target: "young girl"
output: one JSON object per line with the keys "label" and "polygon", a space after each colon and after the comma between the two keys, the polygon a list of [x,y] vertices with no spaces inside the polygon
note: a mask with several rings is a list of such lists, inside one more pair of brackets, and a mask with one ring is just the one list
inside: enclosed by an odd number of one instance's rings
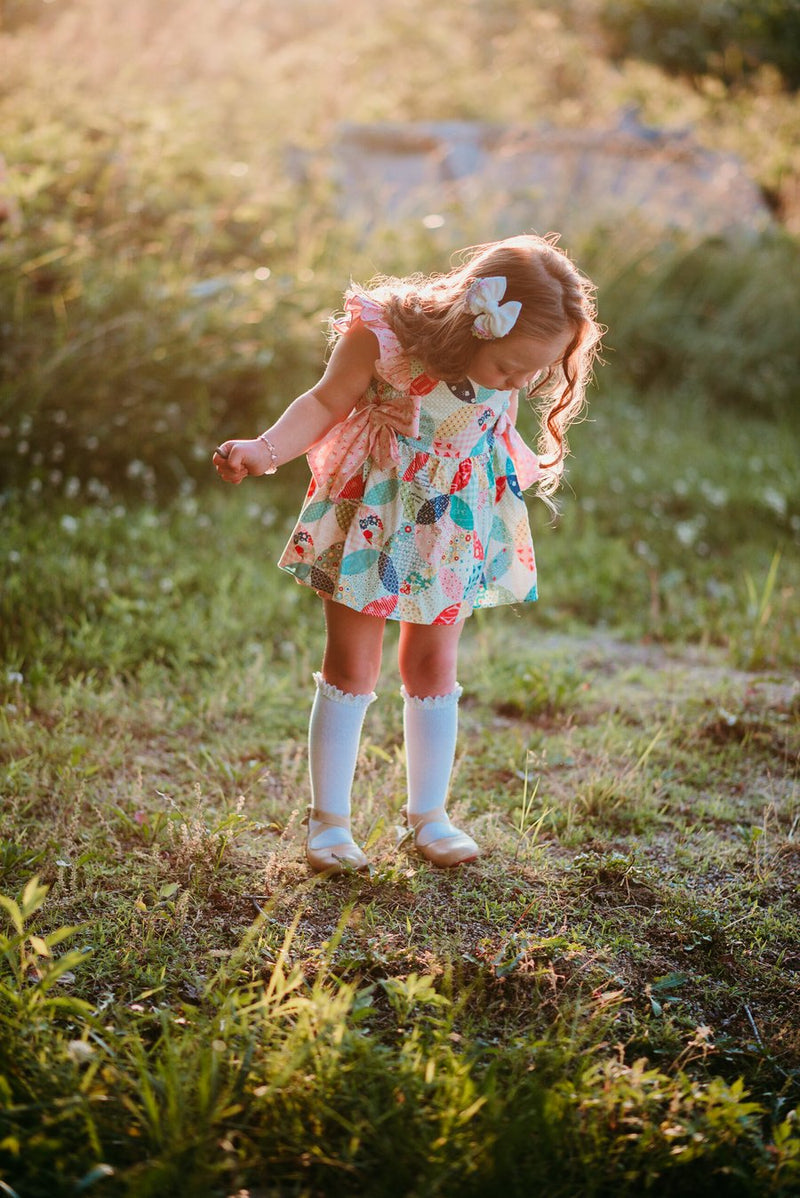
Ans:
{"label": "young girl", "polygon": [[[599,338],[590,284],[552,240],[522,235],[467,251],[463,264],[442,276],[378,279],[368,288],[352,287],[345,296],[345,316],[333,322],[335,342],[324,376],[257,439],[224,441],[213,457],[220,478],[237,485],[248,475],[273,474],[280,465],[307,452],[312,478],[300,517],[278,564],[322,598],[328,636],[309,721],[310,803],[306,855],[314,870],[363,869],[368,861],[350,834],[350,797],[365,710],[375,698],[386,618],[398,620],[408,792],[405,815],[418,851],[434,865],[451,866],[474,860],[480,851],[473,839],[450,823],[445,807],[457,736],[457,651],[463,624],[474,608],[536,600],[536,569],[523,490],[535,483],[545,499],[558,487],[566,451],[565,429],[580,411]],[[524,443],[515,428],[519,391],[526,388],[541,396],[540,460]]]}

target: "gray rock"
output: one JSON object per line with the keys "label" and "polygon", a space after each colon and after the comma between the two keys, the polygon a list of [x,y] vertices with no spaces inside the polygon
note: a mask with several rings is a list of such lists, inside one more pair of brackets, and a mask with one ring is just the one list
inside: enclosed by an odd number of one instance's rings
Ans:
{"label": "gray rock", "polygon": [[[675,132],[642,126],[628,108],[616,128],[577,130],[454,121],[413,123],[343,124],[332,144],[326,166],[335,185],[343,214],[368,227],[386,220],[422,219],[433,214],[445,215],[449,225],[482,223],[494,237],[524,230],[573,232],[626,221],[657,229],[678,229],[702,235],[757,231],[771,223],[771,213],[759,189],[736,156],[706,150],[686,128]],[[296,153],[291,164],[296,177],[309,167]]]}

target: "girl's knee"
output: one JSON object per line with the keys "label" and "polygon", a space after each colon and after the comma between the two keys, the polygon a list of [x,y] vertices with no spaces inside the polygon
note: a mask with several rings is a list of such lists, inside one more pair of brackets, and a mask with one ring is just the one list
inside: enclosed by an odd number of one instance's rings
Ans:
{"label": "girl's knee", "polygon": [[436,696],[452,692],[456,686],[458,659],[458,640],[461,626],[454,626],[435,631],[429,627],[406,625],[401,635],[398,656],[398,662],[403,685],[409,694],[416,697]]}
{"label": "girl's knee", "polygon": [[324,679],[347,694],[363,694],[374,691],[380,674],[384,624],[383,620],[358,613],[331,602],[326,605],[327,637],[322,670]]}
{"label": "girl's knee", "polygon": [[381,666],[369,667],[363,663],[338,663],[334,661],[329,661],[327,654],[323,660],[322,674],[325,681],[336,687],[346,694],[361,695],[373,692],[376,688]]}
{"label": "girl's knee", "polygon": [[322,673],[326,681],[348,694],[364,694],[375,690],[380,672],[381,662],[380,647],[369,648],[355,644],[344,644],[332,645],[329,641],[324,652]]}

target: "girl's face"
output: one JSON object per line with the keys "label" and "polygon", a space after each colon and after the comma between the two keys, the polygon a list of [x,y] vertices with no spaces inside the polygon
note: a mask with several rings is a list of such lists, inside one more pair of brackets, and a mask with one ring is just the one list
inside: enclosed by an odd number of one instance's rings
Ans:
{"label": "girl's face", "polygon": [[561,361],[574,335],[572,329],[549,339],[540,340],[529,336],[512,333],[500,339],[480,342],[474,354],[469,371],[470,379],[487,388],[504,391],[521,389],[531,383],[549,367]]}

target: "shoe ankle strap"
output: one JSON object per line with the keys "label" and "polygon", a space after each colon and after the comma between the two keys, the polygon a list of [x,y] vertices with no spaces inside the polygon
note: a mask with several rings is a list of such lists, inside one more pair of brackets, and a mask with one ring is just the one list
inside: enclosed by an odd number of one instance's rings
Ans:
{"label": "shoe ankle strap", "polygon": [[419,831],[430,823],[449,823],[450,821],[444,803],[421,813],[411,814],[406,808],[406,817],[408,826],[417,831]]}
{"label": "shoe ankle strap", "polygon": [[312,819],[316,822],[321,823],[327,826],[340,828],[350,830],[350,819],[344,816],[340,816],[326,811],[310,804],[307,808],[307,812],[304,823]]}

